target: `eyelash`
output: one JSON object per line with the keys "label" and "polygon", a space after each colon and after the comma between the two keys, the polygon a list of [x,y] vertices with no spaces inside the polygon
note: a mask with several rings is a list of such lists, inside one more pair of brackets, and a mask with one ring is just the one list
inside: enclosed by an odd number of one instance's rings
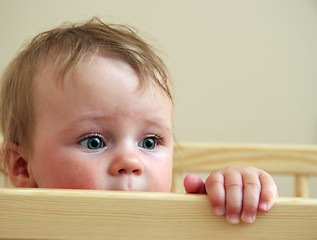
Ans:
{"label": "eyelash", "polygon": [[157,144],[159,145],[163,145],[165,141],[165,138],[161,136],[156,134],[157,135],[148,135],[143,138],[143,139],[147,138],[151,138],[151,137],[156,139],[157,140]]}
{"label": "eyelash", "polygon": [[[138,143],[142,141],[147,138],[154,138],[156,141],[157,145],[164,145],[165,139],[164,137],[157,134],[153,134],[155,135],[147,135],[141,139],[142,140],[138,142]],[[108,147],[107,146],[106,142],[104,138],[101,134],[96,134],[98,133],[94,134],[87,135],[81,138],[81,139],[76,143],[80,145],[80,141],[81,142],[90,138],[91,138],[97,137],[102,140],[104,147]]]}
{"label": "eyelash", "polygon": [[81,145],[80,143],[85,140],[87,140],[91,138],[97,137],[98,138],[103,142],[103,146],[102,148],[108,147],[107,146],[106,142],[104,138],[101,134],[96,134],[98,133],[94,134],[87,135],[81,138],[77,143],[77,144]]}
{"label": "eyelash", "polygon": [[138,142],[138,147],[139,147],[148,151],[152,151],[153,150],[157,147],[161,145],[162,145],[163,138],[156,135],[148,135],[144,137]]}

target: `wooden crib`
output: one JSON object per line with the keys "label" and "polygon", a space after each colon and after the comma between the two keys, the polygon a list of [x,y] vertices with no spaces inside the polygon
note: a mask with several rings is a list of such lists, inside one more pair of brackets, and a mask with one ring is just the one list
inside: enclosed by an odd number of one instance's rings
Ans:
{"label": "wooden crib", "polygon": [[[279,198],[270,213],[259,213],[254,224],[241,223],[236,225],[228,224],[224,217],[213,216],[206,196],[172,193],[138,193],[88,190],[17,189],[3,188],[0,191],[0,239],[127,239],[188,239],[192,240],[207,239],[227,240],[234,239],[268,239],[272,240],[277,239],[317,239],[317,199],[311,198]],[[296,169],[296,175],[302,174],[306,176],[317,172],[317,147],[292,147],[212,145],[181,144],[175,152],[175,161],[174,170],[176,174],[176,181],[181,182],[181,171],[204,170],[208,167],[215,168],[208,163],[207,159],[214,161],[216,168],[229,164],[246,164],[261,167],[264,160],[276,165],[279,158],[286,162],[286,155],[290,159],[286,166],[281,165],[278,169]],[[296,165],[301,155],[304,160],[301,169]],[[252,162],[251,153],[256,153],[256,162]],[[267,164],[263,168],[267,170],[274,169]],[[189,170],[186,166],[190,166]]]}
{"label": "wooden crib", "polygon": [[309,197],[309,189],[308,185],[310,176],[317,176],[317,146],[297,145],[263,145],[255,144],[251,145],[241,144],[221,144],[199,143],[181,143],[175,144],[174,151],[173,182],[173,192],[182,192],[183,173],[188,172],[209,173],[213,170],[228,166],[234,165],[253,166],[264,170],[271,174],[288,175],[293,175],[295,178],[295,197]]}

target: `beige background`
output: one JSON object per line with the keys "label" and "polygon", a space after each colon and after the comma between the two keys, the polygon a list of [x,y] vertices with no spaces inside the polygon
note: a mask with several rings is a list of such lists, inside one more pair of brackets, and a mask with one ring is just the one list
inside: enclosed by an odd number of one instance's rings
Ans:
{"label": "beige background", "polygon": [[[178,141],[199,141],[241,143],[315,144],[317,143],[317,102],[316,98],[317,80],[317,1],[309,0],[232,0],[216,1],[210,0],[182,1],[162,0],[158,1],[140,0],[123,1],[103,0],[0,0],[0,73],[21,45],[38,33],[58,25],[65,21],[87,20],[97,15],[107,22],[125,23],[136,27],[144,37],[159,49],[173,76],[175,89],[175,136]],[[276,177],[279,187],[280,195],[292,195],[292,188],[286,182],[293,179]],[[315,177],[311,182],[312,195],[317,197],[317,181]]]}

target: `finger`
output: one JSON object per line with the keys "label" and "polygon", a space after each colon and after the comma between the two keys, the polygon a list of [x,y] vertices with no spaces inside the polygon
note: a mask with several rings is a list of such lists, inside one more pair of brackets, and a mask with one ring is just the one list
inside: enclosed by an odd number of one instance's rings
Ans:
{"label": "finger", "polygon": [[231,223],[236,224],[240,222],[240,218],[242,206],[242,197],[243,187],[241,174],[238,172],[231,172],[226,175],[225,175],[226,207],[226,215],[227,221]]}
{"label": "finger", "polygon": [[205,183],[205,186],[212,209],[213,213],[216,215],[221,216],[225,214],[225,196],[224,181],[224,177],[221,172],[214,171],[216,172],[211,173],[207,179]]}
{"label": "finger", "polygon": [[202,193],[200,194],[206,193],[205,189],[205,185],[203,181],[197,176],[193,174],[188,174],[184,179],[184,185],[186,193]]}
{"label": "finger", "polygon": [[273,206],[276,198],[278,197],[277,187],[274,181],[271,176],[267,173],[266,172],[262,172],[259,177],[261,184],[262,188],[260,196],[259,206],[258,209],[263,212],[269,211]]}
{"label": "finger", "polygon": [[244,189],[243,192],[243,207],[241,217],[242,221],[247,223],[251,223],[255,221],[256,216],[259,203],[259,201],[261,190],[261,184],[259,178],[258,173],[254,172],[247,173],[242,175]]}

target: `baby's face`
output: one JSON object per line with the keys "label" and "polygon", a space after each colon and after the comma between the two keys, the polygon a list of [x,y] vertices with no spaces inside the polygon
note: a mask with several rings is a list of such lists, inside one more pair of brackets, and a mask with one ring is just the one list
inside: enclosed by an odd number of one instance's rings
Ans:
{"label": "baby's face", "polygon": [[171,186],[173,141],[172,126],[172,104],[169,98],[162,93],[158,87],[152,85],[144,90],[139,88],[139,76],[129,65],[122,61],[97,55],[91,60],[81,63],[79,70],[68,72],[62,82],[56,83],[53,71],[48,67],[40,72],[35,79],[35,126],[33,138],[33,150],[30,156],[29,169],[38,187],[53,188],[98,189],[111,190],[148,191],[170,191]]}

